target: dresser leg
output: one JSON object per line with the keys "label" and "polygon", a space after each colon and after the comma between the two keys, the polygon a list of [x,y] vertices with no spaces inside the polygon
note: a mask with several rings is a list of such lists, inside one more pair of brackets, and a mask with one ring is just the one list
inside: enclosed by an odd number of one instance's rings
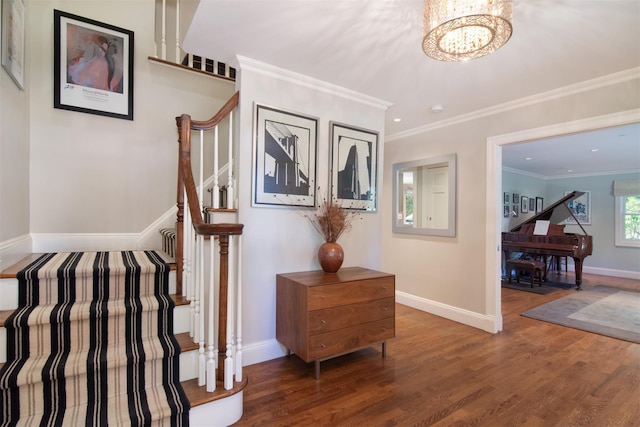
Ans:
{"label": "dresser leg", "polygon": [[385,358],[386,356],[386,341],[383,341],[382,344],[382,357]]}
{"label": "dresser leg", "polygon": [[320,379],[320,362],[321,361],[317,360],[315,362],[315,379],[318,380]]}

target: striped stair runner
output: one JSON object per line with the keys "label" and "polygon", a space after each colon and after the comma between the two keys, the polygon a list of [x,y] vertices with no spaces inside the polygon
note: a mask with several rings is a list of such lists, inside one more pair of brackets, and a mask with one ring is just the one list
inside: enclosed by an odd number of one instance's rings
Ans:
{"label": "striped stair runner", "polygon": [[159,230],[162,238],[162,250],[171,257],[175,258],[176,233],[175,228],[174,228],[163,228]]}
{"label": "striped stair runner", "polygon": [[189,404],[179,382],[179,347],[173,335],[173,303],[169,296],[168,285],[169,267],[166,260],[156,251],[126,251],[120,252],[63,253],[46,254],[18,273],[19,287],[19,307],[4,324],[7,330],[7,361],[0,371],[0,426],[43,425],[51,426],[144,425],[188,426]]}

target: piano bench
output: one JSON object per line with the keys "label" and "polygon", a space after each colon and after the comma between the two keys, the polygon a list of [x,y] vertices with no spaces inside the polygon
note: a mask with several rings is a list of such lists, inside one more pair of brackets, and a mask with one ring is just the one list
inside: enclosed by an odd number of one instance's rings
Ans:
{"label": "piano bench", "polygon": [[542,276],[545,265],[543,262],[531,260],[515,259],[510,259],[506,261],[506,266],[508,281],[508,283],[511,283],[511,275],[513,270],[515,270],[517,283],[520,283],[520,272],[529,272],[531,286],[533,289],[536,277],[540,286],[542,286]]}

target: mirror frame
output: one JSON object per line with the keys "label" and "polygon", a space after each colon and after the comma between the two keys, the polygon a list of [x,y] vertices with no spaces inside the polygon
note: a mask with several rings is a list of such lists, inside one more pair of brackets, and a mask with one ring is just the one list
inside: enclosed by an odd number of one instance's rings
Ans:
{"label": "mirror frame", "polygon": [[[456,217],[457,183],[456,179],[457,175],[457,155],[454,153],[446,155],[412,161],[393,164],[392,168],[393,178],[393,186],[392,229],[393,233],[399,233],[438,236],[455,237],[456,233]],[[401,183],[400,178],[400,173],[407,169],[425,166],[436,165],[446,163],[448,166],[448,185],[449,189],[448,198],[448,228],[444,229],[428,228],[418,228],[408,225],[400,225],[397,220],[398,216],[399,197],[401,197],[402,192],[400,188]]]}

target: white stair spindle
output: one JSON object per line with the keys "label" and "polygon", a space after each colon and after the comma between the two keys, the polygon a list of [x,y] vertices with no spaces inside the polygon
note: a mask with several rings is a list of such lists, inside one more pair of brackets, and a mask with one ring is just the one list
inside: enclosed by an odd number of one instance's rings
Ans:
{"label": "white stair spindle", "polygon": [[206,392],[212,392],[216,390],[216,364],[214,351],[215,345],[215,255],[215,245],[210,242],[209,277],[209,283],[208,290],[209,294],[208,299],[208,330],[207,334],[208,348],[206,370],[207,374],[206,383]]}
{"label": "white stair spindle", "polygon": [[228,145],[228,160],[227,167],[228,177],[227,181],[226,204],[227,208],[233,209],[235,205],[234,199],[235,199],[234,193],[233,178],[233,112],[230,112],[229,117],[229,127],[228,132],[229,136]]}
{"label": "white stair spindle", "polygon": [[180,0],[176,0],[176,18],[175,29],[176,27],[175,33],[176,37],[175,38],[175,63],[180,64],[181,62],[180,53],[181,49],[180,48]]}
{"label": "white stair spindle", "polygon": [[242,255],[242,235],[236,236],[237,243],[236,271],[237,269],[236,280],[236,345],[235,370],[235,378],[236,382],[241,382],[243,377],[242,354],[242,273],[241,263]]}
{"label": "white stair spindle", "polygon": [[204,301],[204,236],[200,235],[198,237],[198,252],[197,256],[198,274],[197,286],[198,288],[198,300],[196,303],[196,312],[197,316],[196,320],[197,330],[197,335],[199,343],[198,370],[198,386],[204,386],[206,382],[206,377],[205,338],[204,324],[205,314],[202,309]]}
{"label": "white stair spindle", "polygon": [[199,178],[197,190],[198,194],[199,206],[201,213],[204,207],[203,196],[202,196],[204,189],[204,130],[200,130],[200,142],[199,147],[200,151],[199,156]]}
{"label": "white stair spindle", "polygon": [[212,187],[213,195],[213,208],[217,209],[220,207],[219,192],[219,164],[218,157],[219,159],[218,136],[218,128],[217,124],[214,128],[214,136],[213,159],[213,189]]}
{"label": "white stair spindle", "polygon": [[166,8],[167,8],[166,4],[166,0],[162,0],[162,18],[161,28],[162,26],[161,33],[161,58],[162,60],[166,60]]}
{"label": "white stair spindle", "polygon": [[[234,286],[234,274],[233,269],[228,269],[228,287],[227,312],[226,337],[226,348],[224,364],[224,386],[225,390],[230,390],[233,386],[234,367],[233,350],[232,351],[233,344],[234,326],[235,306],[234,301],[235,297]],[[229,237],[228,246],[228,259],[229,265],[233,265],[234,258],[233,253],[233,239]]]}

